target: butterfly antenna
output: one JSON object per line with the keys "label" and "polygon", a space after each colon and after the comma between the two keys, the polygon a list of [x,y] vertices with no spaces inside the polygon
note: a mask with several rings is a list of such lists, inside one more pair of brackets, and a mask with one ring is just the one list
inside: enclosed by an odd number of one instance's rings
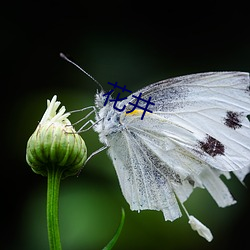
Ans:
{"label": "butterfly antenna", "polygon": [[62,53],[60,53],[60,57],[67,61],[76,67],[85,74],[89,77],[95,82],[97,83],[97,84],[101,89],[101,91],[103,91],[103,87],[102,86],[97,80],[84,70],[78,65],[69,59],[67,56]]}

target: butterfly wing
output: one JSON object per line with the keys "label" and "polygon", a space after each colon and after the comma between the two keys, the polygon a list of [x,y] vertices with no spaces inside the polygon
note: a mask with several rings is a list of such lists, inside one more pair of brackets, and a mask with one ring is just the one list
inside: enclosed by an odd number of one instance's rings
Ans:
{"label": "butterfly wing", "polygon": [[[164,211],[165,217],[171,221],[177,218],[181,215],[174,193],[169,182],[169,177],[163,178],[159,175],[157,175],[157,169],[153,164],[153,162],[149,155],[138,145],[138,141],[128,133],[122,133],[122,135],[117,134],[112,136],[110,143],[109,153],[113,161],[119,180],[123,194],[130,206],[131,210],[136,210],[138,211],[147,209]],[[113,145],[115,145],[115,149],[111,149]]]}
{"label": "butterfly wing", "polygon": [[113,161],[123,193],[132,210],[140,210],[147,209],[162,210],[166,220],[174,220],[181,215],[176,197],[182,202],[188,198],[194,187],[199,186],[208,190],[219,206],[223,207],[235,203],[225,184],[221,181],[220,176],[223,172],[229,178],[227,171],[233,171],[241,181],[249,171],[250,165],[249,157],[250,153],[250,124],[246,117],[250,112],[249,79],[247,73],[235,72],[218,72],[192,75],[165,80],[148,86],[129,97],[130,104],[125,111],[131,110],[138,94],[142,93],[142,97],[145,101],[150,97],[155,106],[149,106],[153,113],[147,112],[143,120],[141,120],[142,111],[121,114],[120,123],[126,128],[118,133],[112,133],[107,137],[110,146],[109,153]]}
{"label": "butterfly wing", "polygon": [[[185,147],[190,147],[189,150],[196,151],[200,158],[215,168],[225,171],[230,171],[239,170],[250,165],[249,159],[250,139],[250,124],[247,116],[250,112],[250,101],[249,78],[248,73],[236,72],[220,72],[216,73],[210,73],[196,74],[172,79],[156,83],[141,90],[143,99],[151,97],[151,101],[156,104],[152,107],[153,114],[164,118],[167,123],[171,123],[193,133],[196,139],[192,141],[193,145],[188,145],[178,133],[173,134],[177,141]],[[128,114],[124,119],[124,123],[134,125],[133,122],[128,122],[130,118]],[[131,103],[135,102],[132,98]]]}

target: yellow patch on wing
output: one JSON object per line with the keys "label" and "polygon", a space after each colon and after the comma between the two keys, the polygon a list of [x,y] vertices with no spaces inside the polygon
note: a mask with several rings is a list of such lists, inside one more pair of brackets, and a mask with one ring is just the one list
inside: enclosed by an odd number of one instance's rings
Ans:
{"label": "yellow patch on wing", "polygon": [[[126,115],[142,115],[143,111],[141,110],[135,109],[135,110],[129,113],[126,113]],[[147,113],[147,112],[146,111],[146,113]]]}
{"label": "yellow patch on wing", "polygon": [[[135,110],[129,113],[125,113],[125,115],[131,115],[138,116],[142,116],[142,115],[144,111],[143,110],[135,109]],[[151,113],[146,111],[145,115],[151,114]]]}

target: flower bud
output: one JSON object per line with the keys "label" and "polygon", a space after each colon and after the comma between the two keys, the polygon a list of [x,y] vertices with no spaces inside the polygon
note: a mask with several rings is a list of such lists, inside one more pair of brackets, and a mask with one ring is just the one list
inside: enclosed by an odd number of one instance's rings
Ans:
{"label": "flower bud", "polygon": [[47,109],[44,114],[41,121],[34,132],[29,139],[27,145],[26,158],[27,162],[35,173],[47,176],[48,172],[51,168],[59,168],[56,170],[62,171],[62,177],[65,177],[77,174],[83,165],[87,157],[87,151],[85,143],[79,134],[77,134],[70,122],[67,118],[71,113],[65,113],[66,110],[64,106],[60,108],[59,112],[57,114],[56,112],[61,102],[56,101],[57,96],[54,96],[51,101],[47,100]]}

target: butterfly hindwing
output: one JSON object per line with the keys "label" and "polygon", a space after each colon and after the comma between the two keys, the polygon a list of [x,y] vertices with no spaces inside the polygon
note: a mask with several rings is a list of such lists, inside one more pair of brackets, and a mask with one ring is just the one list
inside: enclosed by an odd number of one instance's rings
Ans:
{"label": "butterfly hindwing", "polygon": [[[156,156],[149,150],[145,151],[145,144],[141,141],[139,137],[134,136],[130,132],[126,131],[121,135],[113,135],[110,141],[109,155],[111,157],[117,173],[123,194],[130,206],[132,210],[136,210],[138,211],[147,209],[158,210],[162,210],[166,219],[173,221],[181,215],[179,207],[173,190],[170,183],[170,178],[179,178],[168,175],[163,176],[160,172],[160,163]],[[171,170],[164,169],[165,173],[166,172]],[[156,163],[159,168],[156,168]],[[174,171],[170,174],[173,175]]]}

